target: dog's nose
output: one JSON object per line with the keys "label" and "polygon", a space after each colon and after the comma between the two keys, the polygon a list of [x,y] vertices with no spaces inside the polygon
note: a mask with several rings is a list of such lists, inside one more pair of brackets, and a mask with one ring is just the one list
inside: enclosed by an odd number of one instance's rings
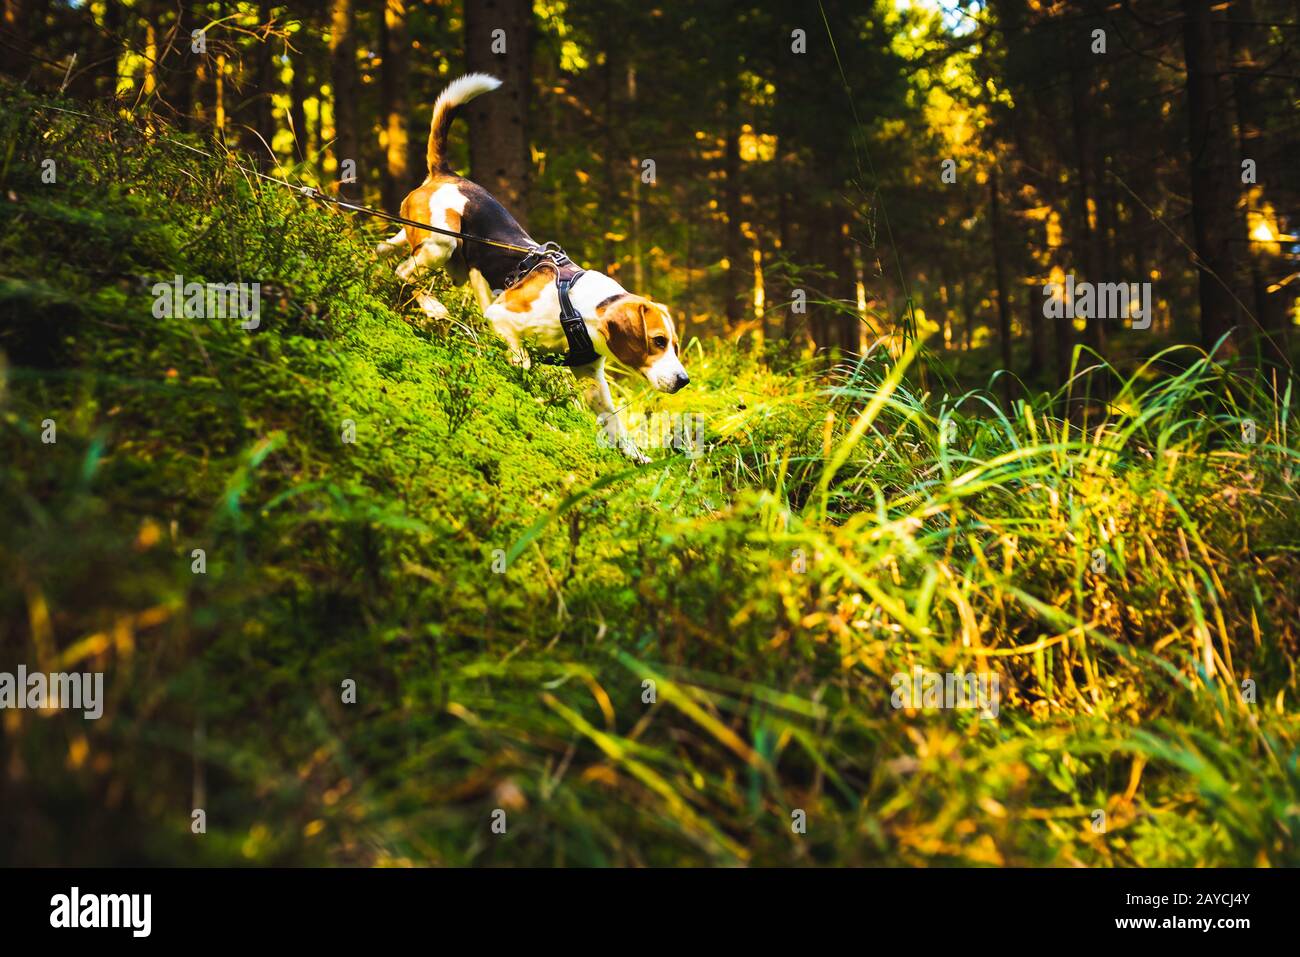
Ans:
{"label": "dog's nose", "polygon": [[684,372],[677,372],[675,378],[675,384],[674,391],[677,391],[689,384],[690,380],[689,376]]}

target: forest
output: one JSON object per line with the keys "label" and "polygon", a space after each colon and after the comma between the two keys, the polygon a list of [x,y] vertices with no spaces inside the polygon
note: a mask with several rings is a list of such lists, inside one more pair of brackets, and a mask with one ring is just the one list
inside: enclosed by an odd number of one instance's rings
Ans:
{"label": "forest", "polygon": [[[0,864],[508,865],[1269,866],[1300,864],[1300,493],[1295,374],[1300,303],[1300,7],[1292,0],[289,0],[3,0],[0,56]],[[425,174],[429,121],[438,94],[468,72],[503,81],[456,113],[449,164],[493,194],[532,236],[669,309],[691,385],[668,396],[625,369],[610,373],[617,412],[651,461],[637,466],[609,448],[567,369],[513,364],[471,291],[441,269],[407,283],[374,251]],[[157,308],[172,281],[258,289],[258,315]],[[103,693],[84,709],[22,699],[19,673],[100,675]],[[448,314],[419,308],[431,290]]]}
{"label": "forest", "polygon": [[[1289,369],[1289,328],[1295,323],[1294,255],[1297,13],[1293,3],[880,3],[699,3],[685,11],[634,3],[300,3],[42,3],[6,2],[5,69],[88,99],[119,98],[128,107],[213,136],[262,167],[393,212],[423,175],[425,134],[433,99],[452,77],[479,70],[506,80],[508,93],[484,100],[459,142],[459,167],[499,197],[526,229],[679,309],[684,328],[776,350],[850,356],[906,329],[933,331],[932,349],[962,353],[988,347],[989,359],[955,366],[996,364],[1022,382],[1016,392],[1063,385],[1078,343],[1108,358],[1150,348],[1103,318],[1045,317],[1043,286],[1066,280],[1154,285],[1150,337],[1214,348],[1230,327],[1238,331],[1218,348]],[[352,158],[350,183],[339,170]]]}

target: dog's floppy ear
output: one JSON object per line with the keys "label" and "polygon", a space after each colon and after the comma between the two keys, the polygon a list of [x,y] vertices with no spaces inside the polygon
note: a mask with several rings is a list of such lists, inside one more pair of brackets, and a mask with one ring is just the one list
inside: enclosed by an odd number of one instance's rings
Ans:
{"label": "dog's floppy ear", "polygon": [[599,328],[609,349],[618,360],[633,369],[641,369],[647,362],[649,351],[647,340],[647,312],[654,307],[642,299],[630,298],[608,308],[601,318]]}

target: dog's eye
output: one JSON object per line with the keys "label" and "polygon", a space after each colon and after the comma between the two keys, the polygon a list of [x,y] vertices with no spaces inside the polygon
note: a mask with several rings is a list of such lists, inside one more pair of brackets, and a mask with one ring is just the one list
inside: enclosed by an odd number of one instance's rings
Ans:
{"label": "dog's eye", "polygon": [[668,345],[668,340],[665,336],[659,335],[661,336],[655,336],[652,341],[654,346],[659,349],[666,349]]}

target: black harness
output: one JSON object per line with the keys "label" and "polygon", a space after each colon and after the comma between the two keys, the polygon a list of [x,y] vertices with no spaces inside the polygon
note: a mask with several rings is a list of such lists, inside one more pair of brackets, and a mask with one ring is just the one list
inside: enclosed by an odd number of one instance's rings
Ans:
{"label": "black harness", "polygon": [[568,344],[568,350],[561,364],[571,368],[592,364],[600,358],[594,347],[583,318],[571,303],[569,294],[572,287],[585,272],[578,268],[572,275],[564,278],[557,278],[556,283],[559,300],[561,325]]}
{"label": "black harness", "polygon": [[557,244],[548,242],[525,257],[505,281],[507,289],[517,284],[542,265],[548,264],[555,269],[561,325],[569,348],[563,358],[548,354],[537,357],[538,363],[565,366],[571,368],[589,365],[599,360],[600,356],[595,349],[583,318],[571,302],[570,293],[572,288],[585,272],[574,264]]}

